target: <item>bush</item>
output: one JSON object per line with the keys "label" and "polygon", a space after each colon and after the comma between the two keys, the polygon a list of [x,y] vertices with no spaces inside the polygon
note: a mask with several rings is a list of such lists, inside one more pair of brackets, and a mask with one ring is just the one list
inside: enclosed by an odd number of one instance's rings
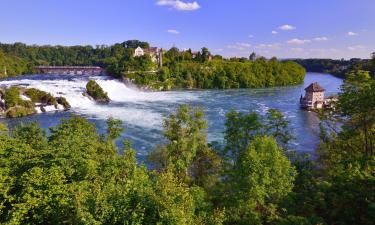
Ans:
{"label": "bush", "polygon": [[15,107],[11,107],[6,113],[6,117],[11,118],[21,117],[30,115],[35,113],[35,109],[33,107],[17,106],[13,106]]}
{"label": "bush", "polygon": [[8,109],[15,106],[19,104],[22,100],[20,97],[20,92],[18,88],[16,87],[12,87],[10,88],[5,90],[4,97],[5,105],[6,109]]}
{"label": "bush", "polygon": [[86,88],[86,93],[96,101],[104,103],[108,103],[110,100],[106,92],[104,92],[102,88],[93,80],[91,80],[87,83]]}
{"label": "bush", "polygon": [[63,97],[56,97],[56,100],[58,104],[63,105],[64,109],[67,110],[71,108],[71,106],[67,100]]}
{"label": "bush", "polygon": [[37,103],[37,102],[50,105],[57,105],[57,101],[56,100],[52,95],[48,93],[34,88],[30,88],[25,91],[25,95],[29,97],[33,103]]}
{"label": "bush", "polygon": [[[69,109],[70,105],[65,98],[61,97],[55,98],[50,94],[46,92],[34,88],[26,89],[23,93],[32,100],[23,100],[20,96],[21,92],[19,88],[15,87],[10,88],[5,90],[4,93],[5,107],[6,111],[5,113],[6,117],[12,118],[25,116],[30,115],[36,113],[35,108],[35,103],[37,102],[48,105],[52,105],[57,106],[57,104],[63,105],[65,110]],[[46,111],[41,107],[42,112]]]}

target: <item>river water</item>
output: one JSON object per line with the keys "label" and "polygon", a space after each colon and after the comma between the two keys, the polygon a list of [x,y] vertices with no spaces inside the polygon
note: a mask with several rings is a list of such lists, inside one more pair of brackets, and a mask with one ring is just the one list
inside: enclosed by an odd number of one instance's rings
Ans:
{"label": "river water", "polygon": [[[256,89],[216,90],[153,92],[145,92],[130,88],[121,82],[105,76],[97,76],[93,77],[65,75],[29,75],[0,80],[0,86],[18,85],[32,87],[48,92],[56,96],[63,96],[68,100],[72,107],[71,111],[39,114],[22,118],[0,120],[12,127],[22,122],[36,121],[44,128],[57,125],[62,118],[67,118],[73,113],[83,116],[94,122],[101,133],[105,132],[106,126],[105,120],[110,116],[123,121],[125,130],[121,136],[131,140],[139,159],[143,160],[150,150],[154,148],[156,144],[163,142],[162,129],[163,116],[167,115],[174,110],[181,104],[188,104],[205,108],[205,114],[209,123],[208,136],[209,141],[222,141],[226,113],[232,109],[243,112],[255,111],[263,114],[270,108],[281,110],[290,122],[290,127],[295,138],[291,147],[298,151],[313,152],[319,140],[319,121],[315,113],[299,110],[299,98],[304,92],[304,88],[313,82],[318,82],[326,91],[326,95],[337,93],[343,80],[328,74],[307,73],[304,83],[296,86]],[[82,95],[86,84],[89,79],[95,79],[108,94],[112,102],[107,105],[98,105]]]}

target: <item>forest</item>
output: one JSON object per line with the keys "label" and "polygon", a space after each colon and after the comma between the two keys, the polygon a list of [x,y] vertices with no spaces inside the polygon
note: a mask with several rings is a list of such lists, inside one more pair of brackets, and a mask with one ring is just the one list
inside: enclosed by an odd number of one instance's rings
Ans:
{"label": "forest", "polygon": [[276,109],[271,109],[265,114],[232,111],[227,114],[223,144],[207,142],[207,122],[204,115],[204,109],[183,105],[164,119],[163,128],[164,140],[157,144],[145,162],[137,161],[136,150],[132,149],[130,140],[124,140],[121,148],[115,144],[123,130],[121,122],[109,117],[106,134],[99,134],[94,124],[83,118],[73,115],[48,131],[41,129],[37,123],[22,124],[11,130],[0,123],[0,223],[5,224],[215,224],[293,224],[297,225],[322,224],[360,224],[371,225],[375,220],[375,79],[366,71],[359,70],[348,73],[335,106],[320,112],[321,124],[320,141],[314,157],[294,152],[289,143],[294,139],[284,115]]}
{"label": "forest", "polygon": [[298,59],[292,60],[305,68],[309,72],[328,73],[339,77],[344,78],[347,73],[353,70],[363,70],[370,71],[374,74],[375,72],[371,70],[372,64],[375,58],[375,52],[371,56],[372,60],[366,59],[353,58],[349,60],[341,59],[342,60],[332,59]]}
{"label": "forest", "polygon": [[275,58],[267,60],[263,57],[254,58],[226,59],[218,55],[212,57],[208,49],[203,47],[198,53],[191,50],[181,51],[174,47],[163,53],[163,65],[160,69],[149,55],[134,57],[134,49],[139,46],[145,48],[151,46],[146,42],[135,40],[130,40],[109,46],[102,45],[94,47],[90,46],[48,46],[26,45],[22,43],[6,44],[0,44],[0,77],[14,76],[24,74],[31,74],[36,72],[34,67],[38,65],[63,66],[99,66],[106,69],[108,74],[120,78],[128,78],[137,84],[159,90],[179,89],[183,88],[190,89],[214,89],[267,87],[293,85],[302,83],[306,72],[303,67],[291,61],[281,62]]}
{"label": "forest", "polygon": [[181,51],[175,47],[165,52],[163,59],[163,66],[157,74],[146,74],[142,73],[128,74],[127,77],[135,80],[135,83],[153,87],[156,89],[171,89],[175,88],[192,89],[209,89],[254,88],[293,85],[302,83],[306,73],[305,69],[296,63],[289,61],[281,62],[274,58],[268,60],[263,57],[252,59],[242,58],[224,59],[218,55],[212,57],[207,48],[203,48],[195,54],[190,50]]}

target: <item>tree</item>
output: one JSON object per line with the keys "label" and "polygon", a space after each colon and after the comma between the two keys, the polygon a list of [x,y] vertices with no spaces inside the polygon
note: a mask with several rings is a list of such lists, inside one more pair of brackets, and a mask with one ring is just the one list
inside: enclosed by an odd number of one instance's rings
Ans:
{"label": "tree", "polygon": [[328,120],[329,121],[333,119],[338,119],[341,124],[343,122],[342,131],[333,134],[335,135],[339,135],[337,144],[343,145],[341,148],[347,149],[347,154],[345,158],[349,157],[353,159],[361,157],[368,158],[375,154],[374,130],[375,118],[375,98],[374,100],[375,93],[374,91],[375,83],[374,79],[370,77],[368,72],[364,71],[350,72],[341,89],[342,91],[339,96],[338,102],[333,106],[333,111],[329,113],[330,116]]}
{"label": "tree", "polygon": [[157,147],[150,155],[149,160],[156,170],[162,171],[169,170],[182,182],[189,184],[206,185],[205,181],[211,180],[213,184],[217,177],[220,167],[220,159],[212,149],[208,147],[206,134],[207,122],[204,118],[204,114],[202,110],[198,109],[193,109],[187,105],[183,105],[178,108],[177,112],[172,114],[164,120],[164,136],[168,141],[166,145]]}
{"label": "tree", "polygon": [[4,132],[8,131],[8,128],[6,124],[0,123],[0,133],[3,132]]}
{"label": "tree", "polygon": [[371,69],[372,77],[375,77],[375,52],[373,52],[371,56]]}
{"label": "tree", "polygon": [[201,57],[200,55],[201,59],[200,57],[201,62],[206,62],[208,60],[210,53],[208,49],[209,48],[203,47],[201,50]]}
{"label": "tree", "polygon": [[231,111],[226,115],[227,119],[225,124],[226,128],[225,133],[225,142],[226,146],[224,150],[223,154],[232,159],[233,159],[235,163],[237,158],[238,159],[242,153],[243,150],[247,148],[247,147],[256,136],[263,135],[272,136],[286,149],[289,141],[293,138],[289,130],[289,122],[286,120],[281,112],[275,109],[269,109],[266,115],[262,116],[254,112],[251,112],[247,114],[241,113],[235,111]]}
{"label": "tree", "polygon": [[288,125],[289,127],[289,122],[285,119],[283,114],[279,111],[275,109],[270,109],[267,111],[266,118],[265,133],[268,135],[272,136],[281,144],[286,148],[286,146],[293,137],[289,130]]}
{"label": "tree", "polygon": [[259,137],[254,138],[250,145],[246,148],[238,159],[237,163],[238,167],[233,172],[227,181],[227,184],[232,193],[228,196],[228,223],[233,224],[254,224],[267,223],[278,217],[278,203],[291,192],[296,173],[295,169],[289,160],[284,154],[283,150],[278,145],[274,138],[265,136]]}
{"label": "tree", "polygon": [[228,158],[232,159],[236,163],[240,157],[242,153],[247,147],[254,138],[261,133],[261,128],[262,126],[260,117],[257,113],[253,112],[246,114],[240,113],[235,111],[231,111],[225,116],[227,117],[225,125],[226,126],[225,135],[225,144],[224,155]]}
{"label": "tree", "polygon": [[119,138],[121,134],[124,130],[123,125],[122,127],[122,122],[119,120],[114,119],[110,117],[107,121],[108,128],[107,129],[107,141],[109,142],[113,142],[118,138]]}
{"label": "tree", "polygon": [[150,47],[149,43],[140,41],[138,40],[130,40],[123,42],[123,46],[126,48],[130,48],[134,49],[138,47],[140,47],[144,49],[146,49]]}
{"label": "tree", "polygon": [[256,53],[254,52],[252,52],[249,57],[250,62],[251,61],[255,61],[257,56],[256,57]]}
{"label": "tree", "polygon": [[293,162],[298,172],[293,190],[280,206],[287,210],[281,217],[276,224],[294,223],[305,224],[320,224],[324,223],[331,224],[372,224],[375,217],[374,209],[375,201],[375,189],[373,140],[374,128],[374,79],[370,77],[368,72],[358,70],[350,72],[343,84],[337,102],[333,102],[330,108],[324,110],[321,114],[322,121],[321,128],[321,142],[317,150],[318,160],[298,157]]}
{"label": "tree", "polygon": [[47,148],[47,140],[45,131],[41,129],[39,125],[35,122],[34,122],[26,124],[22,124],[14,128],[11,133],[13,137],[27,144],[34,149],[42,150]]}

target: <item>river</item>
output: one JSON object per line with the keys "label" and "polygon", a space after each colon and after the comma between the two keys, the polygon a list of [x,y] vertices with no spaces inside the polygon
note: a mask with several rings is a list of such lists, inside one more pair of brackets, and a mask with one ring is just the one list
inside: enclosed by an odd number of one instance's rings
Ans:
{"label": "river", "polygon": [[[294,86],[256,89],[214,90],[155,92],[145,92],[130,88],[121,82],[105,76],[97,76],[93,77],[65,75],[29,75],[0,80],[0,86],[18,85],[32,87],[51,93],[55,96],[63,96],[68,100],[72,107],[71,111],[39,114],[27,117],[12,119],[2,119],[0,122],[6,122],[10,128],[22,122],[36,121],[44,128],[57,125],[62,118],[67,118],[73,113],[83,116],[94,122],[101,133],[105,132],[106,126],[105,120],[110,116],[123,121],[125,129],[121,137],[130,139],[139,159],[143,160],[156,144],[163,142],[162,129],[163,116],[167,115],[174,110],[180,104],[188,104],[205,108],[205,114],[209,123],[208,136],[209,141],[222,141],[226,113],[232,109],[243,112],[255,111],[264,114],[270,107],[280,110],[290,122],[290,127],[295,138],[291,145],[294,150],[313,153],[319,140],[319,121],[314,112],[302,111],[299,107],[299,98],[304,92],[304,88],[313,82],[318,82],[326,91],[326,95],[337,93],[343,80],[328,74],[307,73],[304,84]],[[89,79],[95,79],[108,94],[112,102],[107,105],[98,105],[83,96],[86,84]]]}

